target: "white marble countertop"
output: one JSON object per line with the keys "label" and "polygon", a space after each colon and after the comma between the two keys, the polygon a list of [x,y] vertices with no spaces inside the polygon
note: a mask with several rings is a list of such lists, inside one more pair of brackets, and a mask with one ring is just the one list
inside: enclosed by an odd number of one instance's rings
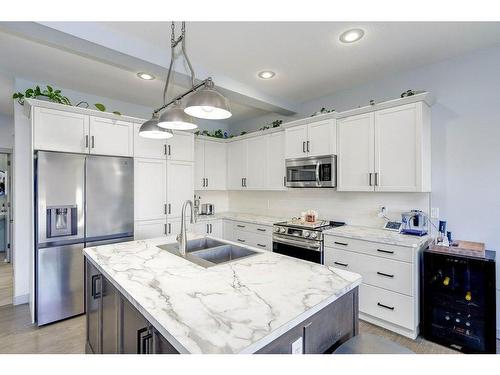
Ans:
{"label": "white marble countertop", "polygon": [[233,212],[222,212],[211,215],[198,215],[198,220],[203,221],[212,219],[225,219],[239,221],[256,224],[267,225],[272,225],[275,223],[289,220],[290,218],[271,217],[267,216],[253,214]]}
{"label": "white marble countertop", "polygon": [[416,236],[401,234],[397,232],[390,231],[379,228],[374,228],[361,226],[345,225],[346,226],[339,227],[324,231],[324,235],[333,235],[343,237],[363,240],[388,244],[407,247],[412,247],[419,248],[431,239],[428,235],[420,237]]}
{"label": "white marble countertop", "polygon": [[87,248],[83,253],[153,325],[162,334],[182,353],[253,353],[260,349],[360,284],[361,275],[256,249],[261,254],[208,268],[201,267],[157,247],[157,245],[175,242],[174,236]]}

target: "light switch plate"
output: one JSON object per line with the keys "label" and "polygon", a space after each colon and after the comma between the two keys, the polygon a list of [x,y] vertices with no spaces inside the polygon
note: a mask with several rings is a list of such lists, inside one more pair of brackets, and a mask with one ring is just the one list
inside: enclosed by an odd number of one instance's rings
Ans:
{"label": "light switch plate", "polygon": [[303,354],[303,340],[302,336],[292,343],[292,354]]}

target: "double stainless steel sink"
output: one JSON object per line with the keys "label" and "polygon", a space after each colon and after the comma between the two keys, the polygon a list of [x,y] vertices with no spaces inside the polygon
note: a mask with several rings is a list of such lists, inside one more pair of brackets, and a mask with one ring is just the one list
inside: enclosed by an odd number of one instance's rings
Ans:
{"label": "double stainless steel sink", "polygon": [[158,247],[171,253],[177,256],[182,257],[196,264],[206,268],[212,267],[217,265],[260,254],[258,252],[239,246],[219,241],[211,238],[203,237],[204,238],[194,239],[187,241],[186,250],[186,256],[184,257],[179,251],[177,242],[175,243],[160,245]]}

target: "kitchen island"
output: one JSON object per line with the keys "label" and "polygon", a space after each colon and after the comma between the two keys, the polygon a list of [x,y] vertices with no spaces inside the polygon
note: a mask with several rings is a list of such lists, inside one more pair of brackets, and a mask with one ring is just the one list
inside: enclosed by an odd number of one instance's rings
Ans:
{"label": "kitchen island", "polygon": [[165,244],[175,243],[175,236],[92,247],[84,250],[86,262],[87,334],[87,353],[289,353],[294,352],[321,353],[334,348],[357,333],[358,307],[358,287],[362,281],[360,275],[252,248],[257,254],[206,268],[158,247]]}

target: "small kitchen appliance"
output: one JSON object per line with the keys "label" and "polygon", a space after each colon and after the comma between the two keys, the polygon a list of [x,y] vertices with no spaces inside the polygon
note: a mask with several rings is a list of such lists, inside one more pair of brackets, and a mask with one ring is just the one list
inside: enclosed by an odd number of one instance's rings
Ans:
{"label": "small kitchen appliance", "polygon": [[345,225],[345,222],[325,221],[317,221],[313,223],[301,221],[299,218],[291,221],[277,223],[273,225],[273,252],[321,264],[324,264],[324,236],[323,231]]}
{"label": "small kitchen appliance", "polygon": [[419,236],[423,236],[428,233],[427,226],[428,226],[427,221],[427,217],[422,211],[418,210],[411,210],[410,212],[406,212],[402,213],[402,221],[403,225],[401,231],[402,234],[406,234]]}
{"label": "small kitchen appliance", "polygon": [[208,203],[204,204],[201,204],[201,215],[214,215],[215,213],[215,208],[214,204]]}

